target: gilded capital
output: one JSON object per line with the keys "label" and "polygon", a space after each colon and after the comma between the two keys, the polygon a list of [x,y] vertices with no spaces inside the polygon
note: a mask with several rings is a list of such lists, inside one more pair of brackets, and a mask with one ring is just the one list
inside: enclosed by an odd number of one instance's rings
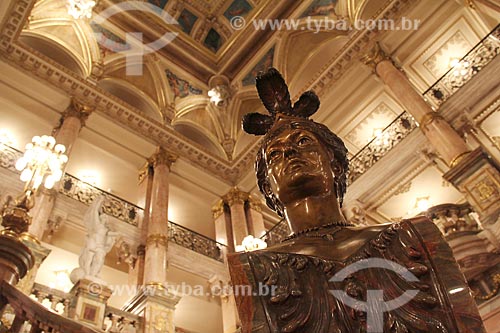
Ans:
{"label": "gilded capital", "polygon": [[223,215],[224,211],[224,202],[223,200],[219,200],[212,208],[211,210],[212,210],[213,219],[215,220],[222,215]]}
{"label": "gilded capital", "polygon": [[169,152],[164,148],[160,146],[157,150],[155,154],[150,158],[150,161],[153,165],[155,167],[159,165],[166,165],[169,169],[173,163],[177,160],[178,156],[173,154]]}
{"label": "gilded capital", "polygon": [[376,42],[372,49],[370,50],[363,56],[360,59],[364,64],[369,66],[373,68],[373,70],[375,70],[377,65],[381,62],[385,60],[390,60],[392,63],[392,60],[389,55],[386,54],[381,47],[379,43],[380,42]]}
{"label": "gilded capital", "polygon": [[223,201],[226,202],[230,207],[234,204],[244,204],[244,203],[249,197],[249,193],[241,191],[237,187],[233,187],[227,194],[222,197]]}
{"label": "gilded capital", "polygon": [[85,126],[85,123],[88,118],[88,117],[95,109],[94,107],[88,106],[84,104],[73,99],[71,104],[64,112],[62,116],[62,121],[67,118],[70,117],[75,117],[79,119],[81,123],[82,126]]}

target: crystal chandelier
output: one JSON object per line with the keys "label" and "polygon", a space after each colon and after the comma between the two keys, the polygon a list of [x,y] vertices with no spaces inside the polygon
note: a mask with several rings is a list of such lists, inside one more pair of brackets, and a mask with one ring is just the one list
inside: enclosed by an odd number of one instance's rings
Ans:
{"label": "crystal chandelier", "polygon": [[66,149],[64,145],[56,143],[55,139],[51,136],[37,136],[33,137],[32,142],[26,145],[26,150],[23,156],[17,161],[15,166],[17,170],[21,171],[20,179],[26,183],[23,193],[15,202],[14,206],[10,206],[10,198],[7,199],[2,210],[2,225],[4,229],[0,231],[0,235],[9,235],[15,238],[22,234],[29,238],[33,238],[27,233],[28,228],[31,223],[31,218],[29,211],[34,205],[34,198],[38,190],[42,184],[49,189],[53,187],[62,177],[62,170],[68,159],[64,153]]}
{"label": "crystal chandelier", "polygon": [[96,0],[68,0],[68,14],[72,16],[75,19],[81,19],[86,18],[90,19],[92,16],[92,11],[94,7],[96,4]]}
{"label": "crystal chandelier", "polygon": [[62,177],[62,170],[68,159],[64,153],[66,149],[64,145],[56,143],[55,139],[51,136],[37,136],[33,137],[32,142],[27,144],[24,156],[17,161],[15,166],[17,170],[21,171],[20,179],[26,183],[25,191],[31,194],[35,194],[43,182],[44,188],[51,189]]}

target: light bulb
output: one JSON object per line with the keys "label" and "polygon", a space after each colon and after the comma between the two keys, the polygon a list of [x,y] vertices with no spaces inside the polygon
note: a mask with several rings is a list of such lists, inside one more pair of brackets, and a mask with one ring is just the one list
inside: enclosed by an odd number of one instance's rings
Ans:
{"label": "light bulb", "polygon": [[52,189],[55,184],[56,180],[54,176],[52,175],[50,175],[46,177],[44,185],[46,189]]}
{"label": "light bulb", "polygon": [[57,144],[54,149],[56,153],[60,153],[62,154],[66,151],[66,147],[62,144]]}
{"label": "light bulb", "polygon": [[32,170],[28,169],[24,169],[21,174],[20,177],[21,181],[26,182],[30,180],[33,174]]}
{"label": "light bulb", "polygon": [[23,157],[21,157],[16,163],[15,167],[18,171],[22,171],[27,165],[27,160]]}

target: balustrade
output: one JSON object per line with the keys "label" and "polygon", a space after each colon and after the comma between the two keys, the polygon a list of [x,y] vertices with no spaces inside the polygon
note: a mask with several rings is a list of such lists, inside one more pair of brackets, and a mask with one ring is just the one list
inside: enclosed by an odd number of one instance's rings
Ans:
{"label": "balustrade", "polygon": [[[11,307],[13,316],[4,316],[2,319],[2,325],[0,331],[15,333],[25,333],[23,332],[38,333],[46,332],[55,333],[97,333],[99,331],[86,327],[55,312],[48,309],[20,291],[16,287],[5,281],[0,282],[0,290],[1,298],[3,303],[1,309],[5,310],[6,303]],[[43,300],[47,297],[45,292],[40,292],[38,298]],[[55,301],[57,296],[54,297],[54,303],[59,303]]]}
{"label": "balustrade", "polygon": [[417,127],[417,125],[413,117],[406,112],[403,112],[388,126],[376,137],[373,139],[352,158],[350,160],[348,179],[348,183],[351,184],[363,174],[392,149]]}
{"label": "balustrade", "polygon": [[169,221],[168,225],[169,229],[169,233],[168,236],[169,240],[183,247],[187,248],[216,260],[223,262],[223,249],[226,246],[211,239],[179,225],[173,222]]}
{"label": "balustrade", "polygon": [[428,209],[426,214],[440,229],[443,234],[447,239],[458,236],[456,233],[464,232],[469,233],[476,233],[480,231],[480,227],[473,215],[474,213],[473,209],[469,203],[465,203],[463,204],[443,204],[434,206]]}
{"label": "balustrade", "polygon": [[478,72],[495,58],[500,52],[500,25],[498,25],[470,51],[452,68],[446,72],[443,76],[424,93],[424,97],[436,108],[442,104],[461,87],[475,76]]}
{"label": "balustrade", "polygon": [[142,318],[127,312],[116,309],[112,307],[107,307],[106,310],[105,322],[104,323],[105,327],[103,328],[105,332],[116,333],[137,333],[142,332]]}
{"label": "balustrade", "polygon": [[272,228],[268,230],[266,234],[265,234],[260,238],[262,239],[270,246],[281,243],[285,238],[291,234],[291,231],[288,225],[284,219],[283,219],[272,227]]}

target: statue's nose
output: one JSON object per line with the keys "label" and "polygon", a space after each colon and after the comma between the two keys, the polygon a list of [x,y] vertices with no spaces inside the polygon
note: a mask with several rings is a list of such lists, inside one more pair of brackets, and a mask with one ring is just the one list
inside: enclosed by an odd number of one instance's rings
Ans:
{"label": "statue's nose", "polygon": [[290,146],[287,146],[284,152],[284,157],[287,158],[293,156],[297,154],[297,150],[294,146],[288,145]]}

